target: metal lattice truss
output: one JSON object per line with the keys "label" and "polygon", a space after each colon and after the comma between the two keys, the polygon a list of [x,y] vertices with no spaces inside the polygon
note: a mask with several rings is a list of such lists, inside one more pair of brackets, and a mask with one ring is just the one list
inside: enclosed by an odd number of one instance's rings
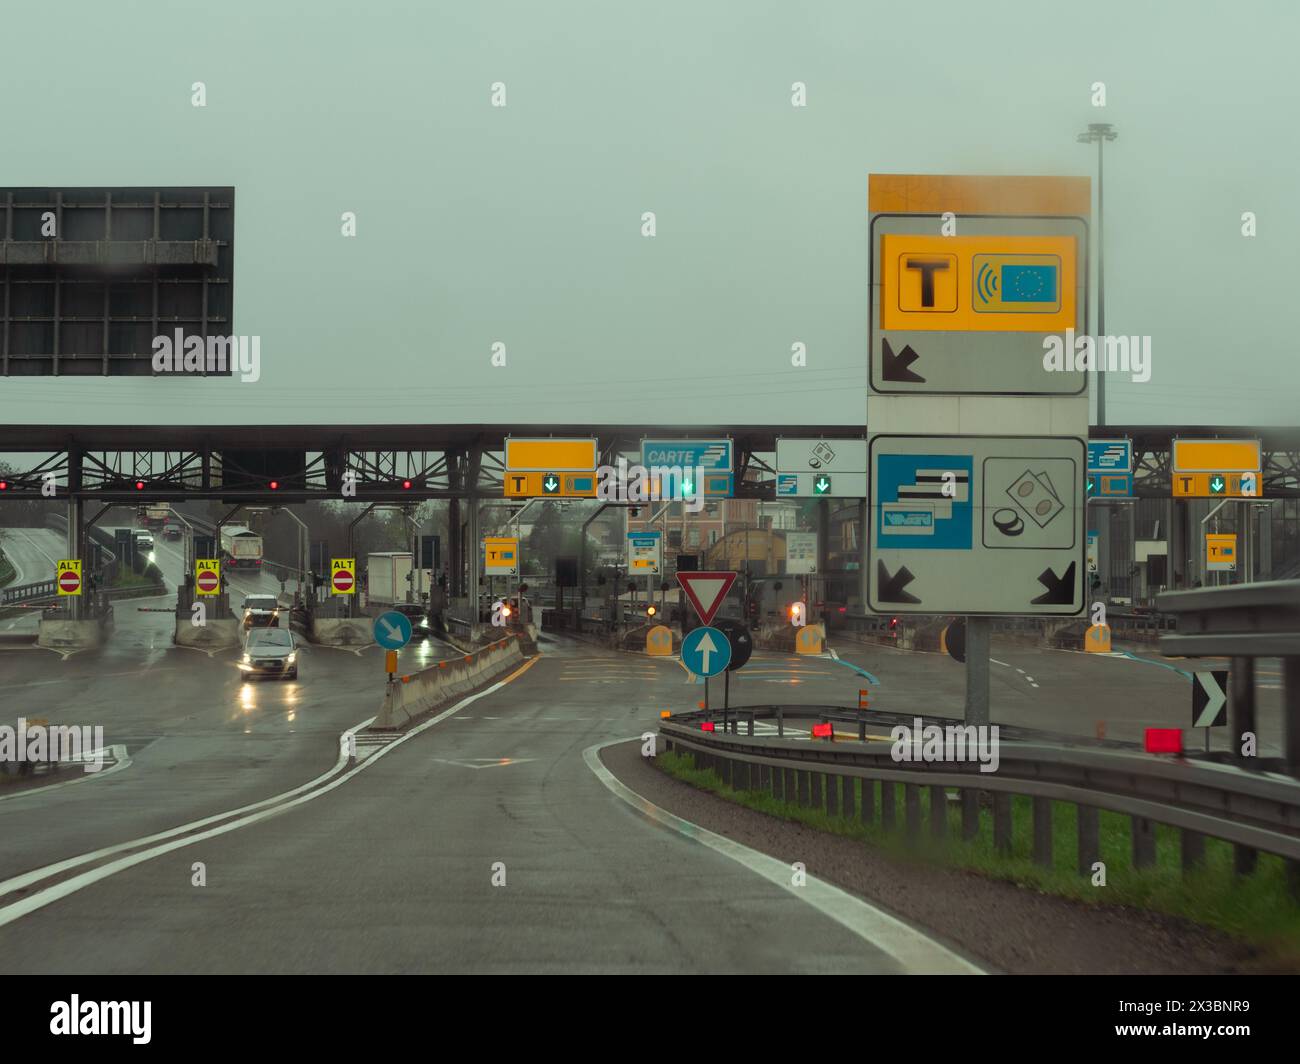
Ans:
{"label": "metal lattice truss", "polygon": [[[214,499],[268,504],[335,499],[398,503],[440,498],[502,498],[506,431],[499,428],[395,429],[382,427],[352,429],[345,438],[324,428],[195,430],[207,437],[201,446],[177,448],[173,441],[186,439],[173,430],[153,448],[112,444],[163,430],[140,429],[134,437],[119,429],[48,430],[45,448],[21,443],[11,449],[30,460],[20,468],[0,468],[0,498],[93,498],[114,503]],[[570,429],[567,434],[597,436],[601,464],[615,466],[620,457],[637,463],[643,435],[697,439],[729,436],[734,440],[736,497],[773,499],[775,474],[770,458],[778,435],[820,435],[831,439],[862,438],[862,429],[842,426],[818,430],[802,427],[680,429],[648,427]],[[1170,443],[1176,429],[1116,428],[1095,430],[1097,437],[1128,435],[1134,442],[1136,495],[1145,498],[1170,498]],[[1264,439],[1263,497],[1300,498],[1300,430],[1187,430],[1184,434],[1254,433]],[[514,435],[565,435],[560,430],[520,427]],[[401,445],[418,438],[419,445]]]}

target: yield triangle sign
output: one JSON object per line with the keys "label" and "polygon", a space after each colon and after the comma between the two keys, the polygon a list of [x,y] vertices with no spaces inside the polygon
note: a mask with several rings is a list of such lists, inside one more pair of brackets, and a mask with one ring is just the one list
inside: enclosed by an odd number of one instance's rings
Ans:
{"label": "yield triangle sign", "polygon": [[737,573],[728,571],[691,571],[678,573],[677,578],[685,594],[704,625],[709,625],[736,578]]}

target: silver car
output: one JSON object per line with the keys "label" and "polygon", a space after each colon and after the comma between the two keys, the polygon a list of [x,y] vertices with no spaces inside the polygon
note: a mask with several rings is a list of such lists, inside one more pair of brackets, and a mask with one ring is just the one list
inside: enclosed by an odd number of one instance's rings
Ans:
{"label": "silver car", "polygon": [[285,629],[275,628],[255,628],[249,632],[239,667],[246,680],[259,675],[269,675],[296,681],[298,676],[297,653],[297,640],[293,633]]}

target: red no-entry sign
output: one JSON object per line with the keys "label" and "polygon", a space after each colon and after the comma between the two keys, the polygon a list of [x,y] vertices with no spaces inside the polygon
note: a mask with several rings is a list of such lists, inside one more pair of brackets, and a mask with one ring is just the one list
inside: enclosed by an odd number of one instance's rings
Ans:
{"label": "red no-entry sign", "polygon": [[210,570],[203,570],[198,573],[197,582],[199,590],[204,593],[212,593],[217,590],[219,583],[219,576],[217,572]]}
{"label": "red no-entry sign", "polygon": [[349,593],[353,590],[354,578],[353,573],[347,569],[336,569],[332,575],[332,585],[335,593]]}
{"label": "red no-entry sign", "polygon": [[[61,568],[57,579],[59,592],[64,595],[75,595],[80,594],[82,576],[79,570],[79,562],[77,569],[67,568]],[[63,566],[71,563],[60,563]]]}

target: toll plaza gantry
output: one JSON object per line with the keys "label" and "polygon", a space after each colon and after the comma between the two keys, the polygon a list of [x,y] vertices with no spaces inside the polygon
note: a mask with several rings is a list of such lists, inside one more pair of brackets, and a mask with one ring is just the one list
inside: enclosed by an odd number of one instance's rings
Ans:
{"label": "toll plaza gantry", "polygon": [[[507,439],[594,439],[597,465],[615,466],[621,456],[638,462],[644,441],[729,441],[733,469],[715,491],[722,496],[772,501],[795,494],[816,499],[823,573],[831,503],[858,505],[858,521],[866,521],[865,472],[824,472],[836,466],[814,459],[824,471],[810,488],[797,478],[814,476],[777,468],[778,439],[806,442],[865,441],[867,425],[723,425],[683,427],[650,425],[590,425],[354,426],[343,429],[315,426],[0,426],[0,452],[31,455],[31,461],[0,480],[0,500],[59,499],[68,505],[68,558],[85,557],[86,532],[110,505],[216,500],[235,505],[286,505],[315,499],[394,505],[444,498],[449,503],[448,594],[477,603],[480,566],[471,563],[480,535],[480,506],[489,501],[525,504],[529,495],[549,494],[545,486],[512,492],[506,484]],[[1300,428],[1110,426],[1090,432],[1096,440],[1126,439],[1131,447],[1131,476],[1122,495],[1089,497],[1096,505],[1120,505],[1142,499],[1166,499],[1176,513],[1174,450],[1175,440],[1259,440],[1260,466],[1253,502],[1300,497]],[[1183,524],[1182,543],[1177,522],[1166,532],[1172,551],[1189,558],[1196,549]],[[863,555],[859,575],[865,572],[866,536],[855,540]]]}

